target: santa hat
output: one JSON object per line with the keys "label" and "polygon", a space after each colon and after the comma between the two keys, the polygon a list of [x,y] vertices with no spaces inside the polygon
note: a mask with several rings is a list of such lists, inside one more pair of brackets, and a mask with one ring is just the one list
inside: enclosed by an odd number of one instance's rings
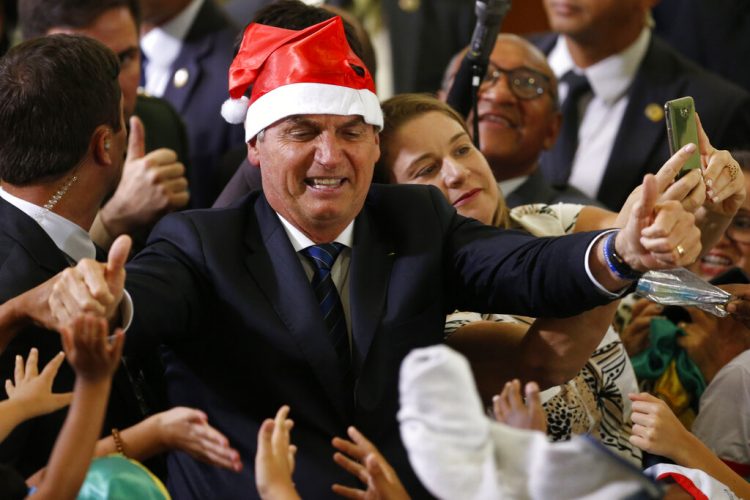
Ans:
{"label": "santa hat", "polygon": [[[246,27],[240,49],[229,70],[229,93],[231,98],[223,104],[221,112],[226,121],[237,124],[245,122],[246,141],[250,141],[260,131],[279,120],[292,115],[311,114],[361,115],[366,123],[382,128],[383,117],[371,75],[361,60],[353,52],[347,43],[341,17],[335,17],[302,30],[291,30],[254,23]],[[251,84],[252,92],[249,99],[243,95]]]}

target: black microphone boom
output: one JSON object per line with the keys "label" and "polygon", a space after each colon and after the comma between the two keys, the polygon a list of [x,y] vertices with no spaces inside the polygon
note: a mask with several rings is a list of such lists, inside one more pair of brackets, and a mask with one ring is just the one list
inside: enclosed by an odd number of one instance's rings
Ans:
{"label": "black microphone boom", "polygon": [[[468,51],[459,68],[447,97],[447,103],[467,118],[474,104],[476,104],[476,97],[481,80],[486,72],[489,61],[489,57],[493,49],[503,19],[511,6],[511,0],[477,0],[475,10],[477,21]],[[475,143],[478,143],[477,123],[475,125]]]}
{"label": "black microphone boom", "polygon": [[511,0],[477,0],[475,10],[477,21],[466,58],[473,62],[476,62],[486,67],[503,19],[511,6]]}

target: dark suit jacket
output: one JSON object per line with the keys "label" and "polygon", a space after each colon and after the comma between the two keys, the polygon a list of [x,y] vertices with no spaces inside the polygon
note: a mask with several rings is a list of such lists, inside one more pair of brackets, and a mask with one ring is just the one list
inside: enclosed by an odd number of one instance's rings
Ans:
{"label": "dark suit jacket", "polygon": [[504,197],[508,207],[511,208],[522,205],[540,203],[547,204],[566,203],[601,206],[596,200],[593,200],[577,189],[571,186],[567,186],[561,189],[558,189],[550,185],[544,178],[541,172],[538,169],[528,177],[526,181],[511,193]]}
{"label": "dark suit jacket", "polygon": [[177,154],[178,158],[186,167],[189,172],[189,144],[185,126],[180,116],[166,100],[140,94],[137,98],[134,114],[140,118],[144,125],[146,140],[146,151],[150,152],[160,148],[166,148],[174,150]]}
{"label": "dark suit jacket", "polygon": [[741,62],[750,59],[750,38],[746,35],[750,29],[750,3],[743,0],[723,0],[719,2],[712,0],[662,0],[652,10],[655,22],[654,31],[673,47],[708,70],[713,71],[750,91],[750,66]]}
{"label": "dark suit jacket", "polygon": [[162,97],[171,104],[182,117],[186,126],[189,140],[191,170],[189,179],[192,207],[210,207],[221,189],[216,179],[215,170],[223,154],[230,149],[244,143],[244,131],[242,126],[227,124],[220,113],[221,105],[228,97],[228,70],[233,58],[234,44],[238,31],[229,21],[213,0],[206,0],[196,18],[184,41],[182,49],[172,67],[173,74],[181,69],[187,70],[189,77],[183,87],[176,87],[172,78]]}
{"label": "dark suit jacket", "polygon": [[254,190],[262,189],[262,185],[260,169],[257,165],[250,164],[246,157],[239,165],[234,174],[228,182],[217,199],[214,203],[213,207],[218,208],[223,208],[231,205],[250,192]]}
{"label": "dark suit jacket", "polygon": [[[649,47],[629,91],[629,101],[614,144],[597,197],[599,201],[612,210],[619,210],[632,190],[641,183],[644,174],[656,172],[669,157],[669,152],[664,119],[653,121],[646,116],[645,109],[650,105],[656,105],[661,109],[666,101],[688,95],[693,96],[704,128],[713,145],[719,149],[742,148],[750,144],[750,94],[736,86],[702,69],[676,52],[657,37],[653,36]],[[534,41],[546,54],[553,48],[557,35],[550,35]],[[542,169],[549,181],[554,182],[554,175],[550,170]]]}
{"label": "dark suit jacket", "polygon": [[152,339],[162,339],[169,347],[166,370],[170,404],[195,406],[207,412],[210,422],[225,434],[242,455],[245,468],[240,475],[205,466],[182,453],[169,456],[169,486],[176,498],[244,498],[256,495],[252,468],[258,426],[283,404],[289,404],[295,423],[293,439],[298,448],[295,481],[303,498],[328,498],[332,482],[353,483],[332,461],[331,437],[345,435],[346,425],[354,424],[365,433],[394,465],[406,485],[417,497],[424,494],[410,468],[400,440],[396,421],[398,372],[401,360],[411,349],[442,342],[445,313],[453,310],[496,311],[542,316],[569,314],[605,302],[584,271],[584,255],[593,234],[553,239],[533,238],[519,232],[501,230],[458,216],[439,191],[431,187],[373,185],[356,223],[349,274],[356,404],[352,414],[337,371],[335,351],[327,336],[315,295],[281,223],[259,190],[229,208],[169,214],[152,232],[149,246],[128,265],[127,288],[134,300],[135,316],[126,349],[144,349]]}
{"label": "dark suit jacket", "polygon": [[[64,255],[35,221],[12,205],[0,198],[0,301],[5,301],[45,281],[70,265]],[[32,419],[20,425],[0,444],[0,461],[11,464],[26,478],[46,464],[67,412],[67,408],[54,413]],[[134,364],[128,374],[122,366],[115,374],[106,418],[102,430],[103,435],[109,434],[112,427],[125,428],[139,421],[152,410],[153,398],[151,393],[142,393],[143,399],[136,397],[129,375],[140,376],[140,369]],[[17,354],[27,357],[32,346],[38,348],[40,371],[62,348],[58,333],[35,327],[31,327],[19,333],[0,357],[0,376],[3,380],[13,378],[15,358]],[[53,385],[53,392],[67,392],[73,389],[75,375],[68,363],[63,363]],[[3,390],[3,400],[7,397]]]}

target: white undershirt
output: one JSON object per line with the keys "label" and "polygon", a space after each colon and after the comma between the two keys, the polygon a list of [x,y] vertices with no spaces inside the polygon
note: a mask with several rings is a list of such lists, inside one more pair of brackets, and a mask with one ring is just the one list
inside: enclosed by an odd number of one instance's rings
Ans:
{"label": "white undershirt", "polygon": [[[611,56],[585,69],[575,66],[564,36],[559,36],[555,45],[548,57],[549,63],[556,76],[560,78],[571,70],[586,76],[592,88],[593,94],[584,95],[579,101],[579,116],[583,117],[579,127],[578,147],[573,162],[569,184],[579,189],[592,198],[596,198],[629,100],[628,91],[648,48],[651,36],[650,28],[644,28],[638,38],[622,52]],[[568,85],[561,83],[559,88],[561,103],[567,97]]]}
{"label": "white undershirt", "polygon": [[144,64],[145,91],[152,96],[161,97],[163,96],[171,80],[173,71],[172,67],[182,48],[183,42],[195,20],[204,0],[191,0],[193,1],[176,16],[162,25],[152,29],[141,38],[140,44],[143,52],[147,59]]}

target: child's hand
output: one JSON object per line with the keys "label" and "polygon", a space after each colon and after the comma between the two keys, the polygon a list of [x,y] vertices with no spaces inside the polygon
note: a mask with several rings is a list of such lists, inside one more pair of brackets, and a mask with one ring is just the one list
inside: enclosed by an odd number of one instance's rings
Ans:
{"label": "child's hand", "polygon": [[256,486],[261,497],[265,500],[283,499],[287,500],[299,498],[292,480],[292,474],[294,470],[296,447],[290,443],[290,432],[293,426],[293,421],[287,418],[290,410],[285,404],[278,411],[274,420],[267,419],[262,423],[258,435],[258,443],[255,462],[255,470]]}
{"label": "child's hand", "polygon": [[56,394],[52,393],[53,382],[64,359],[64,353],[61,352],[49,361],[40,374],[38,372],[38,352],[36,348],[32,348],[24,366],[24,361],[21,355],[16,356],[14,377],[15,383],[8,379],[5,383],[5,388],[9,399],[17,402],[19,407],[24,411],[25,418],[31,418],[53,412],[70,404],[72,393]]}
{"label": "child's hand", "polygon": [[546,416],[541,403],[538,385],[534,382],[530,382],[525,385],[526,404],[520,394],[520,382],[517,378],[512,381],[506,383],[501,394],[493,397],[493,414],[498,421],[516,428],[535,430],[546,432],[547,428]]}
{"label": "child's hand", "polygon": [[78,377],[88,381],[95,382],[110,378],[118,367],[124,343],[124,332],[118,328],[112,338],[111,343],[108,337],[109,330],[107,320],[89,315],[85,315],[75,318],[70,327],[61,328],[63,345],[69,362],[73,367]]}
{"label": "child's hand", "polygon": [[346,429],[351,441],[335,437],[332,444],[339,451],[334,454],[334,461],[345,470],[357,478],[365,485],[367,489],[360,489],[334,484],[332,488],[334,493],[342,497],[354,499],[376,500],[380,499],[399,500],[406,500],[410,498],[394,469],[373,443],[353,426]]}

